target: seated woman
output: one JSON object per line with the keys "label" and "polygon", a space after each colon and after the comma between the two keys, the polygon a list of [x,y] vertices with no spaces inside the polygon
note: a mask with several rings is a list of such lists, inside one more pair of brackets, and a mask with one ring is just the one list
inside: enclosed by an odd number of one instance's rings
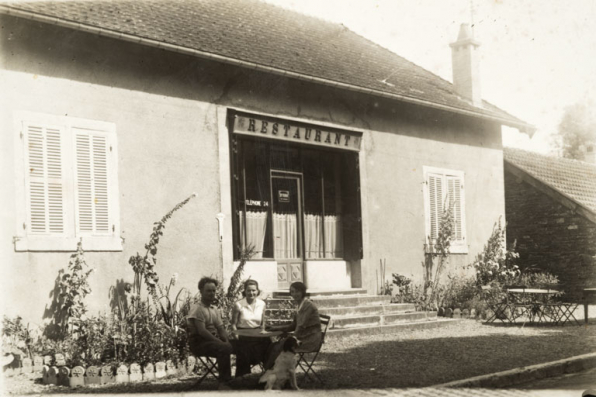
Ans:
{"label": "seated woman", "polygon": [[246,374],[250,373],[250,366],[263,361],[271,340],[267,338],[254,338],[238,336],[236,332],[239,329],[264,329],[265,325],[264,317],[266,305],[265,302],[257,297],[260,293],[257,280],[248,279],[244,284],[243,294],[244,298],[234,304],[232,315],[231,324],[233,337],[237,339],[234,343],[236,354],[236,377],[240,377]]}
{"label": "seated woman", "polygon": [[[306,287],[304,283],[300,282],[295,282],[290,285],[290,294],[294,301],[297,307],[292,324],[285,326],[275,326],[267,327],[268,330],[281,331],[285,333],[292,332],[295,337],[302,343],[296,350],[296,352],[306,352],[315,351],[319,348],[322,338],[322,332],[318,309],[310,300],[306,299]],[[265,370],[272,368],[277,357],[281,351],[285,340],[282,333],[282,339],[271,346],[265,365]]]}

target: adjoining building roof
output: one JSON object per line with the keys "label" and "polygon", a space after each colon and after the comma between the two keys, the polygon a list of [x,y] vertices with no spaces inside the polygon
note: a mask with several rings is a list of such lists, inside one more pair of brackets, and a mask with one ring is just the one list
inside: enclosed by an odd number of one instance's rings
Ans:
{"label": "adjoining building roof", "polygon": [[475,107],[468,100],[457,95],[452,84],[340,25],[291,11],[256,0],[79,0],[75,1],[47,1],[13,2],[0,5],[0,13],[41,21],[161,48],[248,67],[346,89],[358,91],[490,120],[529,132],[535,130],[532,126],[485,101],[482,107]]}
{"label": "adjoining building roof", "polygon": [[576,160],[554,157],[512,148],[504,148],[504,155],[505,165],[510,165],[530,176],[537,181],[553,189],[592,215],[591,220],[596,216],[596,165]]}

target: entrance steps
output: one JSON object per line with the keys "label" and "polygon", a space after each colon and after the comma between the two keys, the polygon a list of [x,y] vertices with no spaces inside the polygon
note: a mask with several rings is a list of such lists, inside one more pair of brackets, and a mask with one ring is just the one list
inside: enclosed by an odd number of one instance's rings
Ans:
{"label": "entrance steps", "polygon": [[[352,291],[339,291],[328,292],[308,291],[307,296],[318,308],[320,313],[331,316],[331,321],[327,333],[328,337],[355,335],[369,335],[395,332],[407,329],[422,329],[438,327],[455,321],[439,319],[436,312],[423,312],[415,310],[415,305],[410,303],[391,303],[391,296],[367,295],[365,290]],[[287,306],[287,301],[290,297],[287,291],[273,292],[273,299],[268,299],[268,309],[280,309]]]}

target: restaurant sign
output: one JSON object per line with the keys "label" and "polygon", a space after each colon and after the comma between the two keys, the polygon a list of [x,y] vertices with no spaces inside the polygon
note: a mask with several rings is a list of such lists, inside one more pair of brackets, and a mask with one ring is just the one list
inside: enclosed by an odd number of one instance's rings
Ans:
{"label": "restaurant sign", "polygon": [[326,147],[330,147],[355,151],[360,151],[361,135],[357,132],[329,130],[320,127],[299,125],[284,121],[265,120],[254,117],[241,116],[237,115],[235,119],[234,129],[234,133],[269,138],[291,142],[303,143]]}

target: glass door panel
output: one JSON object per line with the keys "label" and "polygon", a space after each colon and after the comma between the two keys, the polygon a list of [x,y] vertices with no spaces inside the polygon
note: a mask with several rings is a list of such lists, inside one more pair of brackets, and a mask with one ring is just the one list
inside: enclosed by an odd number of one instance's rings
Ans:
{"label": "glass door panel", "polygon": [[279,289],[288,288],[293,281],[303,281],[302,224],[302,207],[301,174],[275,172],[271,179],[271,186],[273,222],[273,238],[274,256],[278,264],[278,285]]}

